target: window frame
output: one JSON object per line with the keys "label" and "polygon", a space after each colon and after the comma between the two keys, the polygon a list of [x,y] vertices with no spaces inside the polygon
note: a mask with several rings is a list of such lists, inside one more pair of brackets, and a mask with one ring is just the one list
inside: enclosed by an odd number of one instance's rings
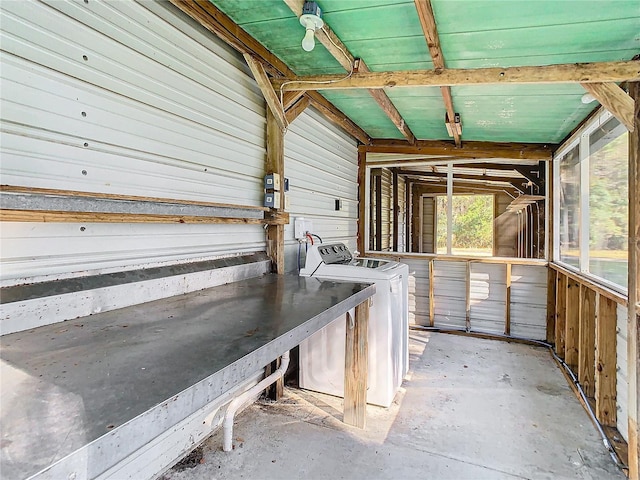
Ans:
{"label": "window frame", "polygon": [[[593,281],[622,294],[627,294],[628,289],[622,286],[590,272],[589,267],[590,252],[589,247],[590,211],[589,200],[590,180],[589,176],[590,168],[590,136],[614,116],[602,106],[596,114],[570,137],[553,155],[553,244],[551,260],[567,270],[575,272]],[[560,164],[562,159],[576,147],[579,147],[580,177],[580,187],[579,200],[580,204],[579,231],[579,268],[562,261],[560,255]]]}

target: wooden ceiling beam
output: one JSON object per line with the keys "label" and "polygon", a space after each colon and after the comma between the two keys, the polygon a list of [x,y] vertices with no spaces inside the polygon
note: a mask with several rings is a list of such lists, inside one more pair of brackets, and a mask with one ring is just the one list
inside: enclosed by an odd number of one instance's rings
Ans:
{"label": "wooden ceiling beam", "polygon": [[[470,191],[475,191],[490,192],[494,193],[507,191],[513,194],[513,193],[522,192],[511,184],[503,186],[495,186],[485,185],[463,180],[454,180],[454,193],[460,193],[459,189],[462,189]],[[434,182],[432,176],[432,181],[428,180],[429,176],[415,176],[409,175],[408,177],[413,178],[416,183],[429,186],[435,188],[441,188],[445,193],[447,189],[446,182],[442,182],[440,178]]]}
{"label": "wooden ceiling beam", "polygon": [[583,88],[588,92],[595,97],[597,101],[618,119],[630,132],[634,132],[634,101],[623,89],[614,83],[582,83]]}
{"label": "wooden ceiling beam", "polygon": [[[430,0],[414,0],[415,5],[422,28],[434,66],[436,71],[441,71],[445,69],[445,65],[444,56],[440,44],[435,18]],[[450,87],[446,86],[440,88],[448,117],[452,123],[455,116],[455,111]],[[456,146],[461,146],[461,136],[455,128],[452,131]]]}
{"label": "wooden ceiling beam", "polygon": [[276,122],[281,131],[285,131],[288,124],[284,110],[276,93],[272,87],[266,72],[262,63],[257,60],[254,56],[246,52],[243,56],[252,73],[257,84],[261,91],[269,109],[273,115]]}
{"label": "wooden ceiling beam", "polygon": [[311,101],[308,96],[303,96],[292,106],[288,109],[285,114],[287,122],[290,124],[310,105]]}
{"label": "wooden ceiling beam", "polygon": [[317,92],[307,92],[307,95],[311,100],[312,105],[317,109],[331,121],[335,124],[339,126],[363,144],[366,145],[370,144],[372,140],[363,130],[348,117],[325,98]]}
{"label": "wooden ceiling beam", "polygon": [[449,155],[461,158],[481,159],[496,158],[515,160],[527,160],[550,161],[557,145],[545,144],[520,143],[479,142],[473,141],[465,142],[461,148],[457,148],[453,143],[445,141],[434,141],[418,140],[414,146],[405,141],[393,139],[380,139],[372,141],[371,145],[359,146],[359,150],[370,153],[385,153],[437,155]]}
{"label": "wooden ceiling beam", "polygon": [[276,90],[286,81],[283,91],[311,90],[377,89],[428,86],[486,85],[505,84],[531,84],[590,83],[640,81],[640,60],[615,62],[579,63],[538,66],[529,66],[500,68],[496,67],[472,69],[445,69],[440,72],[429,70],[374,72],[363,72],[355,73],[348,78],[341,75],[315,75],[274,80]]}
{"label": "wooden ceiling beam", "polygon": [[[524,183],[528,182],[525,178],[513,176],[514,177],[498,176],[475,175],[469,174],[459,174],[454,172],[454,179],[481,181],[488,182],[486,181],[509,183],[520,180]],[[405,175],[409,175],[432,176],[440,178],[447,178],[447,173],[439,172],[426,172],[410,170],[405,170],[399,169],[397,174]]]}
{"label": "wooden ceiling beam", "polygon": [[[174,5],[234,49],[242,54],[249,53],[253,55],[263,64],[265,71],[274,77],[280,76],[295,77],[294,72],[281,60],[262,45],[208,0],[168,0]],[[339,110],[317,92],[308,92],[307,94],[316,108],[330,121],[343,128],[351,135],[362,143],[367,144],[372,140],[360,127],[350,120]],[[290,101],[295,97],[288,97]],[[273,77],[270,81],[273,85]],[[283,97],[287,95],[285,91]]]}
{"label": "wooden ceiling beam", "polygon": [[295,104],[304,94],[304,91],[298,91],[294,92],[287,92],[283,94],[282,104],[285,111]]}
{"label": "wooden ceiling beam", "polygon": [[[369,68],[362,59],[357,59],[350,53],[348,49],[330,27],[325,23],[323,27],[315,31],[315,36],[329,52],[340,64],[347,72],[370,72]],[[368,91],[384,112],[408,141],[412,144],[416,140],[414,135],[397,109],[383,90],[375,89],[371,89]],[[302,13],[304,0],[283,0],[294,14],[299,18]]]}

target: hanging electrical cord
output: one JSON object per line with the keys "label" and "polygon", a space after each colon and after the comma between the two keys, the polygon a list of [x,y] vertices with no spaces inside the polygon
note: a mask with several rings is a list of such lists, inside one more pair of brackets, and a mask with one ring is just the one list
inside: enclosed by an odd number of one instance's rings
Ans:
{"label": "hanging electrical cord", "polygon": [[323,243],[323,241],[321,237],[316,234],[311,233],[310,235],[311,235],[316,238],[321,242],[319,243]]}
{"label": "hanging electrical cord", "polygon": [[[497,340],[513,340],[536,345],[547,348],[558,364],[562,366],[572,380],[573,385],[579,393],[581,401],[591,420],[596,427],[602,439],[604,445],[615,464],[619,469],[624,471],[628,469],[621,461],[617,453],[611,444],[589,403],[587,397],[575,375],[570,368],[555,352],[552,345],[542,341],[523,338],[510,335],[490,334],[482,334],[484,338],[493,338]],[[443,333],[463,333],[473,337],[476,332],[472,332],[462,329],[450,329],[435,327],[411,325],[409,329],[420,331],[429,331]]]}
{"label": "hanging electrical cord", "polygon": [[311,244],[312,245],[314,245],[313,236],[308,232],[305,233],[306,239],[307,237]]}
{"label": "hanging electrical cord", "polygon": [[300,263],[301,259],[301,246],[302,242],[300,241],[298,241],[297,260],[297,266],[298,276],[300,273],[301,267]]}
{"label": "hanging electrical cord", "polygon": [[315,82],[309,81],[292,80],[285,82],[281,84],[279,89],[280,97],[280,102],[283,106],[283,86],[293,83],[320,84],[330,84],[339,82],[348,79],[353,75],[354,67],[352,60],[349,56],[341,47],[337,45],[325,29],[324,25],[320,28],[325,34],[330,41],[344,56],[350,64],[350,69],[348,73],[345,77],[339,79],[323,81],[319,81]]}

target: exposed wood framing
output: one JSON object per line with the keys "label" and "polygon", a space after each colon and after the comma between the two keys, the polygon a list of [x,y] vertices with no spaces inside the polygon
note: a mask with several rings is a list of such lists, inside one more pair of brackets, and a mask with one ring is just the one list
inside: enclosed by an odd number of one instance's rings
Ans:
{"label": "exposed wood framing", "polygon": [[598,421],[603,425],[615,427],[617,423],[616,396],[616,366],[617,362],[616,353],[616,343],[617,305],[612,299],[599,295],[598,302],[598,310],[596,326],[596,346],[595,395],[596,407],[595,411]]}
{"label": "exposed wood framing", "polygon": [[466,264],[465,279],[465,293],[466,299],[465,316],[466,330],[469,331],[471,330],[471,316],[470,312],[471,304],[471,262],[467,260]]}
{"label": "exposed wood framing", "polygon": [[287,120],[285,117],[284,109],[277,95],[272,86],[262,63],[260,62],[250,54],[246,53],[243,56],[253,75],[256,82],[262,93],[267,105],[274,117],[274,118],[281,130],[285,130],[288,124]]}
{"label": "exposed wood framing", "polygon": [[[325,23],[323,27],[315,31],[315,36],[340,65],[348,72],[371,72],[362,59],[355,59],[348,49],[330,27]],[[380,90],[370,90],[370,94],[379,105],[384,112],[408,141],[412,143],[415,142],[415,137],[403,118],[384,91]],[[304,0],[283,0],[294,14],[299,18],[302,13]]]}
{"label": "exposed wood framing", "polygon": [[299,99],[296,103],[287,109],[285,115],[287,123],[290,124],[310,105],[311,101],[308,96],[304,96]]}
{"label": "exposed wood framing", "polygon": [[596,297],[596,292],[581,284],[580,289],[580,315],[579,338],[578,367],[578,379],[585,393],[589,397],[594,397],[595,393],[595,345],[596,313],[595,309]]}
{"label": "exposed wood framing", "polygon": [[563,359],[565,358],[565,347],[567,304],[567,289],[568,277],[562,273],[558,273],[557,277],[556,300],[556,318],[555,341],[555,351],[558,356]]}
{"label": "exposed wood framing", "polygon": [[526,84],[593,83],[635,81],[640,81],[640,61],[632,61],[560,64],[547,66],[533,66],[498,68],[460,69],[445,69],[439,72],[431,70],[368,72],[355,73],[348,78],[334,74],[291,77],[284,79],[274,79],[274,85],[278,90],[285,81],[284,91],[311,90],[377,89],[428,86],[489,85],[502,84]]}
{"label": "exposed wood framing", "polygon": [[634,101],[623,89],[614,83],[582,83],[583,88],[594,96],[598,102],[610,112],[630,131],[634,130],[633,114],[634,108]]}
{"label": "exposed wood framing", "polygon": [[435,272],[434,259],[430,259],[429,262],[429,325],[434,328],[435,322],[435,290],[434,286],[435,280]]}
{"label": "exposed wood framing", "polygon": [[396,169],[392,169],[392,216],[393,220],[392,243],[392,249],[394,252],[398,251],[399,223],[399,209],[398,186],[398,173]]}
{"label": "exposed wood framing", "polygon": [[285,111],[295,104],[305,93],[304,91],[299,91],[295,92],[287,92],[283,94],[282,104]]}
{"label": "exposed wood framing", "polygon": [[[464,193],[463,190],[467,192],[482,192],[491,193],[500,192],[504,193],[506,191],[513,194],[518,190],[511,185],[500,186],[498,185],[486,185],[468,180],[456,179],[454,176],[454,179],[456,194],[460,193]],[[423,176],[409,176],[415,178],[417,183],[421,185],[432,187],[437,190],[442,188],[446,193],[446,183],[430,183],[428,174]]]}
{"label": "exposed wood framing", "polygon": [[[268,108],[267,113],[267,135],[266,158],[265,169],[267,174],[272,173],[280,175],[280,184],[284,186],[284,134],[275,117]],[[267,252],[271,259],[274,273],[284,274],[284,225],[274,225],[267,228]],[[284,192],[282,188],[280,195],[280,205],[284,207]]]}
{"label": "exposed wood framing", "polygon": [[[440,45],[436,22],[430,0],[415,0],[415,5],[427,43],[434,67],[436,72],[444,70],[445,66],[444,56]],[[440,88],[448,117],[452,123],[455,116],[455,111],[450,87],[444,86]],[[461,136],[455,128],[452,131],[456,146],[461,147]]]}
{"label": "exposed wood framing", "polygon": [[288,214],[282,214],[275,216],[265,215],[265,219],[251,218],[240,218],[218,217],[179,215],[142,214],[126,213],[83,212],[65,211],[23,210],[0,209],[0,221],[7,222],[32,222],[55,223],[157,223],[202,224],[263,224],[282,227],[290,222]]}
{"label": "exposed wood framing", "polygon": [[[498,182],[507,183],[524,193],[524,187],[521,185],[517,186],[512,183],[520,181],[524,184],[526,179],[516,176],[492,176],[484,175],[460,174],[454,173],[454,179],[466,180],[470,180]],[[408,170],[399,170],[399,173],[403,175],[409,175],[425,177],[447,178],[447,174],[443,172],[432,172]]]}
{"label": "exposed wood framing", "polygon": [[[268,73],[273,76],[283,75],[290,77],[296,76],[286,64],[256,40],[239,26],[229,17],[216,7],[208,0],[168,0],[173,4],[233,48],[242,54],[249,53],[259,59]],[[362,143],[366,144],[370,142],[370,137],[359,127],[317,92],[308,92],[307,94],[316,108],[329,120],[339,126]]]}
{"label": "exposed wood framing", "polygon": [[321,95],[317,92],[307,92],[307,94],[311,100],[314,107],[328,119],[333,123],[337,125],[362,143],[366,145],[371,142],[371,138],[356,124]]}
{"label": "exposed wood framing", "polygon": [[358,208],[357,231],[357,247],[358,251],[364,253],[365,251],[365,223],[367,209],[366,198],[366,152],[362,151],[358,151]]}
{"label": "exposed wood framing", "polygon": [[368,362],[368,335],[369,299],[355,308],[355,319],[347,314],[345,355],[344,404],[344,423],[361,428],[365,428],[366,422],[366,401]]}
{"label": "exposed wood framing", "polygon": [[640,301],[640,235],[640,82],[629,83],[629,94],[634,102],[633,130],[629,135],[629,221],[628,276],[628,329],[627,356],[628,370],[627,374],[628,382],[629,452],[629,478],[633,480],[640,480],[640,444],[638,430],[638,418],[640,418],[640,402],[638,398],[638,389],[640,385],[640,320],[638,314],[637,305]]}
{"label": "exposed wood framing", "polygon": [[600,295],[611,299],[617,303],[627,307],[627,297],[616,291],[603,286],[582,276],[576,272],[567,269],[555,263],[549,263],[549,267],[562,274],[573,279],[581,284],[585,285],[595,291]]}
{"label": "exposed wood framing", "polygon": [[372,141],[370,145],[363,145],[358,148],[371,153],[390,153],[436,155],[454,155],[461,158],[482,159],[494,158],[550,161],[552,157],[552,153],[556,145],[546,144],[516,143],[482,142],[470,141],[465,143],[461,148],[457,148],[449,142],[443,141],[417,141],[414,146],[405,141],[392,139],[380,139]]}
{"label": "exposed wood framing", "polygon": [[507,336],[511,335],[511,304],[512,270],[512,266],[509,262],[506,266],[506,288],[505,311],[505,328],[504,332]]}
{"label": "exposed wood framing", "polygon": [[566,298],[565,352],[565,356],[564,360],[574,373],[577,373],[578,361],[579,337],[579,333],[580,293],[580,283],[570,278],[567,283]]}
{"label": "exposed wood framing", "polygon": [[156,203],[167,203],[210,207],[233,208],[248,210],[269,211],[268,207],[239,205],[231,204],[199,201],[156,197],[125,195],[96,192],[42,188],[10,185],[0,185],[0,191],[3,192],[48,195],[68,197],[81,197],[93,199],[104,199]]}
{"label": "exposed wood framing", "polygon": [[547,293],[547,312],[546,335],[546,342],[553,345],[555,342],[556,308],[556,298],[557,274],[555,270],[548,268]]}

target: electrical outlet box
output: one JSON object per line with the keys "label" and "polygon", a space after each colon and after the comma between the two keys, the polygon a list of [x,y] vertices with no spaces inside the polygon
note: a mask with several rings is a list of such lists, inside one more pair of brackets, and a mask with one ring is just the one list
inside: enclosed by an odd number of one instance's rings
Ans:
{"label": "electrical outlet box", "polygon": [[291,204],[290,197],[289,195],[285,193],[284,198],[285,199],[284,202],[285,203],[284,208],[286,210],[290,210]]}
{"label": "electrical outlet box", "polygon": [[280,209],[280,193],[278,192],[267,192],[266,194],[265,192],[264,202],[264,206],[276,209]]}
{"label": "electrical outlet box", "polygon": [[313,226],[311,220],[307,220],[302,217],[297,217],[294,221],[294,235],[296,239],[300,240],[306,238],[306,232],[312,232]]}
{"label": "electrical outlet box", "polygon": [[335,199],[335,211],[339,211],[342,210],[342,199]]}
{"label": "electrical outlet box", "polygon": [[284,180],[284,191],[287,192],[289,191],[289,179],[285,177]]}
{"label": "electrical outlet box", "polygon": [[280,189],[280,175],[278,174],[272,174],[274,173],[265,175],[264,180],[264,188],[267,190],[272,190],[279,191]]}

